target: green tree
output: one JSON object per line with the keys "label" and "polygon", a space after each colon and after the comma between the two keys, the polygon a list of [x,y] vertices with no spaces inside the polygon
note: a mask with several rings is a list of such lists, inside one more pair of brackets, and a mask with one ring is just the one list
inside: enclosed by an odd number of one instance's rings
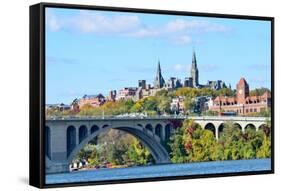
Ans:
{"label": "green tree", "polygon": [[217,142],[212,131],[202,129],[202,127],[194,122],[193,120],[186,120],[183,125],[185,128],[185,133],[183,136],[183,142],[185,147],[185,151],[187,154],[187,160],[191,162],[198,161],[208,161],[212,160],[211,153],[212,155],[213,150],[217,143]]}
{"label": "green tree", "polygon": [[140,142],[135,139],[129,146],[129,147],[126,153],[127,157],[126,158],[132,163],[138,165],[145,165],[149,162],[152,161],[152,157],[149,151],[144,147],[140,144]]}
{"label": "green tree", "polygon": [[185,111],[188,113],[192,113],[195,105],[195,100],[189,97],[185,97],[184,104]]}
{"label": "green tree", "polygon": [[158,106],[158,112],[159,110],[162,114],[165,113],[170,113],[170,107],[171,99],[169,97],[163,96],[159,96],[157,99],[158,103],[157,108]]}
{"label": "green tree", "polygon": [[271,156],[271,142],[270,137],[264,136],[263,143],[262,141],[262,146],[260,148],[257,152],[257,158],[270,158]]}
{"label": "green tree", "polygon": [[210,155],[211,160],[215,161],[219,160],[223,160],[224,158],[224,149],[223,145],[217,143],[217,144],[214,145],[212,149],[211,147],[211,157]]}
{"label": "green tree", "polygon": [[182,163],[187,162],[187,154],[184,147],[183,139],[184,129],[186,128],[182,127],[184,128],[177,128],[176,132],[171,136],[171,139],[168,144],[170,148],[171,152],[170,153],[171,157],[171,161],[174,163]]}
{"label": "green tree", "polygon": [[250,96],[262,96],[266,91],[267,93],[267,91],[271,93],[271,91],[267,88],[261,87],[263,88],[257,88],[253,90],[250,91]]}
{"label": "green tree", "polygon": [[92,166],[94,166],[100,164],[101,162],[100,154],[96,146],[93,146],[93,148],[91,152],[91,154],[88,159],[89,164]]}
{"label": "green tree", "polygon": [[188,137],[191,139],[186,141],[188,141],[192,143],[192,149],[190,149],[186,147],[188,155],[190,155],[188,157],[189,161],[193,162],[198,161],[211,161],[212,159],[212,153],[217,143],[212,131],[207,130],[203,130],[203,129],[199,127],[193,132],[192,136]]}
{"label": "green tree", "polygon": [[157,109],[157,101],[156,97],[152,96],[149,97],[145,98],[144,97],[143,106],[144,110],[149,111],[156,111]]}
{"label": "green tree", "polygon": [[224,126],[223,131],[220,135],[219,142],[219,144],[223,145],[224,151],[223,161],[224,160],[235,160],[240,159],[244,156],[241,155],[241,148],[243,148],[243,138],[241,129],[239,127],[232,123],[225,123]]}
{"label": "green tree", "polygon": [[232,90],[228,88],[223,88],[219,90],[218,89],[215,93],[215,96],[234,96],[235,94],[234,90]]}
{"label": "green tree", "polygon": [[130,111],[134,113],[137,112],[142,112],[143,110],[143,108],[142,101],[138,101],[132,106]]}
{"label": "green tree", "polygon": [[99,116],[103,114],[103,112],[101,108],[99,107],[94,108],[94,107],[89,104],[86,104],[82,106],[78,114],[78,115],[85,116]]}
{"label": "green tree", "polygon": [[164,89],[161,90],[156,92],[155,96],[157,97],[161,96],[166,97],[168,97],[168,91]]}

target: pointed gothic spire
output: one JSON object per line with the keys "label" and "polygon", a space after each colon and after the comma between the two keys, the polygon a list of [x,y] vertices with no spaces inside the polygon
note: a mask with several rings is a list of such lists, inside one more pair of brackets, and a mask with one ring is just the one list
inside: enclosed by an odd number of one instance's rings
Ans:
{"label": "pointed gothic spire", "polygon": [[197,64],[196,57],[195,50],[193,50],[192,62],[192,66],[197,68]]}
{"label": "pointed gothic spire", "polygon": [[157,73],[158,76],[160,72],[160,76],[161,75],[161,71],[160,60],[158,59]]}
{"label": "pointed gothic spire", "polygon": [[191,71],[191,75],[193,83],[193,87],[198,87],[199,83],[199,74],[197,66],[197,62],[195,52],[193,49],[192,62]]}
{"label": "pointed gothic spire", "polygon": [[154,82],[154,87],[157,88],[162,88],[165,84],[164,78],[163,77],[161,73],[161,71],[160,60],[158,59],[157,71],[156,76]]}

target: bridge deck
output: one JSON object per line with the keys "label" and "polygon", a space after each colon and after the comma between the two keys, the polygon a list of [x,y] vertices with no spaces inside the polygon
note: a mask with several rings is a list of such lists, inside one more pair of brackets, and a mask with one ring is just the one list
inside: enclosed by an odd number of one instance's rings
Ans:
{"label": "bridge deck", "polygon": [[71,117],[66,116],[68,117],[49,117],[45,120],[50,121],[55,121],[59,120],[70,121],[97,121],[110,121],[114,120],[114,121],[118,120],[122,120],[122,121],[126,120],[130,121],[131,120],[179,120],[192,119],[196,121],[246,121],[263,121],[270,120],[270,118],[266,117],[253,117],[233,116],[159,116],[139,117],[120,117],[114,116],[94,117],[86,116],[81,117],[73,116],[75,117],[69,116]]}

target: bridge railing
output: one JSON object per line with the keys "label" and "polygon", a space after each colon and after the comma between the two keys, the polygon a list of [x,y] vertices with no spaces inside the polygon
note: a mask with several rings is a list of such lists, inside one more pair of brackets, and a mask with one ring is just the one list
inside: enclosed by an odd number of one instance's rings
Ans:
{"label": "bridge railing", "polygon": [[103,116],[49,116],[45,119],[50,120],[123,120],[142,119],[178,119],[185,120],[183,119],[203,120],[220,120],[225,121],[223,120],[229,121],[233,120],[240,121],[238,120],[245,121],[265,121],[270,119],[271,118],[263,117],[253,117],[233,116],[202,116],[174,115],[167,115],[147,116],[122,116],[110,115],[107,115]]}
{"label": "bridge railing", "polygon": [[111,115],[108,115],[104,116],[49,116],[45,119],[50,120],[91,120],[98,119],[96,120],[109,119],[118,119],[122,120],[127,119],[185,119],[188,117],[186,116],[172,115],[168,115],[150,116],[123,116],[125,117]]}
{"label": "bridge railing", "polygon": [[256,117],[240,116],[191,116],[187,118],[190,118],[188,119],[199,120],[219,120],[223,121],[224,120],[229,121],[233,120],[234,121],[265,121],[271,119],[267,117]]}

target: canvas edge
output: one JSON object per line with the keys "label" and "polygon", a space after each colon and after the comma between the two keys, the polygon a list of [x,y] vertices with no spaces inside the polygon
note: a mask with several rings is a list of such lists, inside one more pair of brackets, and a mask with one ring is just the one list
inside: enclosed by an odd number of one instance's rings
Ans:
{"label": "canvas edge", "polygon": [[[163,181],[184,179],[207,178],[213,178],[235,176],[255,175],[270,174],[274,173],[274,96],[274,17],[262,16],[240,15],[226,14],[193,12],[181,11],[147,9],[120,7],[99,6],[91,5],[63,4],[61,3],[40,3],[35,5],[30,6],[30,141],[30,157],[29,166],[30,170],[29,175],[29,184],[39,188],[53,188],[60,187],[81,186],[125,183]],[[242,19],[271,21],[271,80],[272,102],[272,115],[271,119],[272,129],[272,138],[271,136],[272,145],[271,170],[230,173],[220,173],[214,174],[194,175],[165,177],[145,178],[121,180],[100,181],[92,182],[79,182],[56,184],[45,184],[45,173],[44,140],[44,133],[43,129],[45,120],[44,110],[45,98],[45,7],[59,8],[80,9],[111,11],[141,13],[149,13],[171,15],[199,16],[206,17],[225,18]],[[32,14],[35,14],[40,18],[36,20]],[[40,37],[31,34],[33,30]],[[33,50],[34,46],[38,46],[40,48]],[[38,72],[37,76],[34,72]]]}

